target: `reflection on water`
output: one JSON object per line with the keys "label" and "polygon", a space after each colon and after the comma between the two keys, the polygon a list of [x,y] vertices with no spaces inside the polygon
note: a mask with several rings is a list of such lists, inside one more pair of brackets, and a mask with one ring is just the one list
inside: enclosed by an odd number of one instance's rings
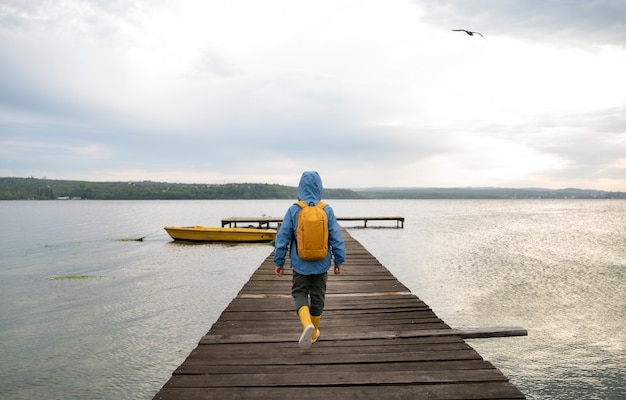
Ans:
{"label": "reflection on water", "polygon": [[360,240],[414,292],[424,300],[449,324],[455,326],[492,326],[521,325],[528,329],[529,337],[469,341],[471,345],[503,371],[530,399],[626,399],[626,364],[624,324],[626,309],[626,203],[594,201],[481,201],[457,201],[446,207],[439,207],[437,202],[418,203],[404,232],[396,232],[394,240],[398,246],[382,240],[375,231],[357,231],[352,234]]}
{"label": "reflection on water", "polygon": [[[161,227],[168,225],[196,225],[219,226],[219,219],[232,216],[282,215],[291,201],[145,201],[131,202],[52,201],[46,202],[1,202],[0,218],[8,226],[21,226],[21,231],[2,232],[0,270],[0,338],[0,383],[5,398],[150,399],[195,346],[272,248],[264,245],[240,246],[173,242]],[[337,200],[330,202],[338,215],[404,215],[405,229],[350,229],[351,234],[365,245],[395,275],[451,326],[488,326],[521,325],[529,330],[529,337],[473,340],[469,343],[494,364],[531,399],[620,399],[626,397],[626,361],[624,323],[626,312],[626,201],[490,201],[357,201]],[[56,276],[89,275],[88,279],[47,279]],[[116,240],[147,236],[143,242]]]}

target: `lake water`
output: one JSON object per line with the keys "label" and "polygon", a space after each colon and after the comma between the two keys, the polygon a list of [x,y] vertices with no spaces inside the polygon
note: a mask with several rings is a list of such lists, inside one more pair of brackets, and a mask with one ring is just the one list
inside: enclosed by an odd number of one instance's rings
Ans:
{"label": "lake water", "polygon": [[[151,399],[190,352],[272,249],[266,245],[180,244],[172,241],[162,228],[167,225],[219,225],[222,218],[233,216],[282,216],[291,201],[30,201],[0,202],[0,397],[4,399]],[[405,229],[350,229],[350,233],[374,254],[389,270],[452,327],[520,325],[529,330],[528,337],[469,340],[470,345],[497,367],[531,399],[626,399],[626,200],[334,200],[330,203],[340,216],[404,215]],[[143,242],[120,240],[147,236]],[[83,275],[86,279],[61,279]]]}

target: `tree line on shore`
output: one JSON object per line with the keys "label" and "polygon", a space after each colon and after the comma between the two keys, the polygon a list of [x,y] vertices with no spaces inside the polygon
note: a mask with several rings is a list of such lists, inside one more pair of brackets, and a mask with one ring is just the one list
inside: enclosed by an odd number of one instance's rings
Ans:
{"label": "tree line on shore", "polygon": [[[190,184],[186,183],[173,183],[146,181],[112,182],[99,182],[6,177],[0,179],[0,200],[46,200],[69,199],[96,200],[186,200],[223,199],[227,200],[242,199],[295,199],[297,195],[297,187],[263,183]],[[329,199],[504,199],[595,198],[626,198],[626,193],[576,189],[552,189],[530,188],[522,189],[500,188],[468,188],[406,188],[324,189],[324,198]]]}

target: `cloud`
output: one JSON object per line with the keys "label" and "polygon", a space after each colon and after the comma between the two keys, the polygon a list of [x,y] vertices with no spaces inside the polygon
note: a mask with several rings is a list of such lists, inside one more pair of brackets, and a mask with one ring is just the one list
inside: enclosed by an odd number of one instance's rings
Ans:
{"label": "cloud", "polygon": [[[625,190],[623,153],[626,55],[621,2],[549,2],[478,1],[400,1],[387,4],[375,1],[316,2],[270,1],[72,1],[30,1],[5,1],[0,7],[0,146],[0,174],[98,180],[166,180],[187,182],[262,181],[294,185],[303,169],[320,169],[327,187],[402,186],[532,186],[553,185]],[[449,31],[457,27],[484,32],[486,39]]]}
{"label": "cloud", "polygon": [[510,36],[522,40],[537,41],[549,37],[551,41],[559,41],[624,47],[626,43],[626,26],[622,16],[626,14],[626,3],[616,0],[587,1],[583,0],[529,0],[521,2],[514,0],[484,0],[471,2],[460,0],[416,0],[417,4],[421,5],[429,20],[442,24],[480,31],[487,35]]}

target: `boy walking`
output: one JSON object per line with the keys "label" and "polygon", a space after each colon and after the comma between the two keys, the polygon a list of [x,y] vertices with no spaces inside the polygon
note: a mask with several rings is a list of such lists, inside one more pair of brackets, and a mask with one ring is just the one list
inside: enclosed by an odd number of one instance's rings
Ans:
{"label": "boy walking", "polygon": [[[326,284],[328,271],[334,258],[334,274],[340,274],[342,265],[346,256],[344,242],[332,208],[321,201],[323,188],[321,179],[318,173],[314,171],[304,171],[299,182],[297,194],[299,202],[291,206],[286,213],[275,240],[275,254],[274,258],[276,277],[283,277],[286,254],[289,249],[291,265],[293,270],[292,293],[295,303],[295,309],[301,322],[303,330],[299,340],[299,346],[303,349],[309,348],[320,336],[319,325],[325,302]],[[322,208],[327,222],[321,232],[314,228],[308,232],[312,231],[316,237],[311,242],[302,229],[305,223],[299,216],[305,206]],[[303,249],[305,237],[308,243],[318,242],[327,236],[327,249],[323,250],[321,256],[309,256],[310,251]],[[302,225],[298,230],[299,220]]]}

